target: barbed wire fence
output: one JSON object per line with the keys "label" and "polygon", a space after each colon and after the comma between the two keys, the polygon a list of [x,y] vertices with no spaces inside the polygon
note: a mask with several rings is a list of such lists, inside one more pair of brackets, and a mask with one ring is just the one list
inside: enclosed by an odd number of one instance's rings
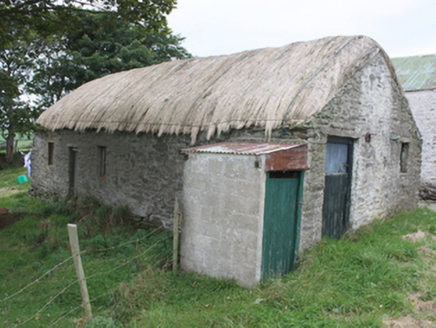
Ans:
{"label": "barbed wire fence", "polygon": [[[40,316],[60,297],[72,287],[78,284],[80,285],[82,281],[88,281],[104,275],[108,275],[118,270],[143,257],[153,249],[172,237],[168,235],[158,239],[152,244],[138,252],[123,262],[108,270],[96,272],[80,279],[74,278],[68,281],[53,295],[46,295],[47,300],[43,306],[38,309],[35,313],[29,316],[24,319],[20,318],[15,318],[15,322],[10,327],[22,327],[34,320],[39,320]],[[24,293],[30,291],[30,287],[37,285],[45,278],[66,265],[78,255],[89,255],[93,253],[106,252],[116,250],[131,244],[135,244],[140,245],[141,242],[148,239],[163,229],[157,228],[139,238],[118,244],[118,245],[105,248],[90,248],[80,252],[62,260],[36,279],[10,295],[5,294],[4,298],[0,300],[0,304],[4,304],[5,308],[19,296]],[[57,318],[52,319],[49,327],[54,327],[64,319],[86,306],[82,298],[81,303]],[[118,285],[108,291],[91,299],[86,301],[91,304],[97,300],[105,296],[112,295],[118,290]],[[72,262],[68,270],[75,271],[75,267]],[[155,263],[152,267],[156,267],[159,263]]]}

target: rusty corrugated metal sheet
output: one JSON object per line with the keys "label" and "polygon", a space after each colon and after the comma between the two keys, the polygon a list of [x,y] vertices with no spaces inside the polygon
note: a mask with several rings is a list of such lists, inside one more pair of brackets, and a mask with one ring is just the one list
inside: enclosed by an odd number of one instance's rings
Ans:
{"label": "rusty corrugated metal sheet", "polygon": [[396,71],[397,75],[402,86],[405,91],[411,91],[428,89],[432,89],[436,88],[436,55],[426,55],[424,56],[419,56],[396,58],[391,59]]}
{"label": "rusty corrugated metal sheet", "polygon": [[296,147],[268,154],[266,157],[265,168],[266,171],[283,171],[304,170],[308,170],[307,152],[308,150],[307,145],[301,145],[301,147]]}
{"label": "rusty corrugated metal sheet", "polygon": [[303,144],[285,144],[263,143],[246,143],[228,142],[223,143],[219,143],[215,144],[183,149],[182,150],[183,153],[218,153],[234,155],[256,155],[269,154],[274,152],[286,150],[303,146]]}

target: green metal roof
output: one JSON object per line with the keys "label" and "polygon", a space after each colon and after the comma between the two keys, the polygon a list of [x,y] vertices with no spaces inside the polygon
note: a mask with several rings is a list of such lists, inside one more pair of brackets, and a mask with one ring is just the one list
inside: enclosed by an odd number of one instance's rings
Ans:
{"label": "green metal roof", "polygon": [[418,56],[398,58],[393,58],[391,59],[400,82],[404,90],[408,91],[415,90],[432,89],[436,88],[436,55],[426,55],[422,56]]}

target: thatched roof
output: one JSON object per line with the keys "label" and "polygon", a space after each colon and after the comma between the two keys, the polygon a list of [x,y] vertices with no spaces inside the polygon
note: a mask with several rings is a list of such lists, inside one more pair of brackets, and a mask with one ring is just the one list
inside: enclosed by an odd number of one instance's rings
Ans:
{"label": "thatched roof", "polygon": [[343,84],[379,52],[383,55],[395,79],[395,74],[388,57],[378,44],[370,38],[362,36],[350,37],[341,36],[291,44],[280,48],[266,48],[229,55],[167,62],[161,64],[114,74],[89,82],[63,98],[43,113],[37,122],[50,130],[65,129],[83,130],[126,131],[159,133],[191,134],[193,142],[200,131],[206,131],[208,136],[228,130],[255,126],[265,128],[266,134],[283,125],[294,126],[302,123],[322,109],[340,89]]}

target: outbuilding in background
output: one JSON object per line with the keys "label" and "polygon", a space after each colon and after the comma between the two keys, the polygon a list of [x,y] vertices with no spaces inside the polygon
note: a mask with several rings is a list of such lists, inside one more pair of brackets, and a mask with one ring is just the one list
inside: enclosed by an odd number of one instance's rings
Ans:
{"label": "outbuilding in background", "polygon": [[436,55],[426,55],[398,58],[393,58],[392,61],[395,67],[399,80],[402,85],[411,108],[412,112],[423,138],[422,149],[422,158],[421,179],[420,196],[425,200],[429,200],[436,201]]}

